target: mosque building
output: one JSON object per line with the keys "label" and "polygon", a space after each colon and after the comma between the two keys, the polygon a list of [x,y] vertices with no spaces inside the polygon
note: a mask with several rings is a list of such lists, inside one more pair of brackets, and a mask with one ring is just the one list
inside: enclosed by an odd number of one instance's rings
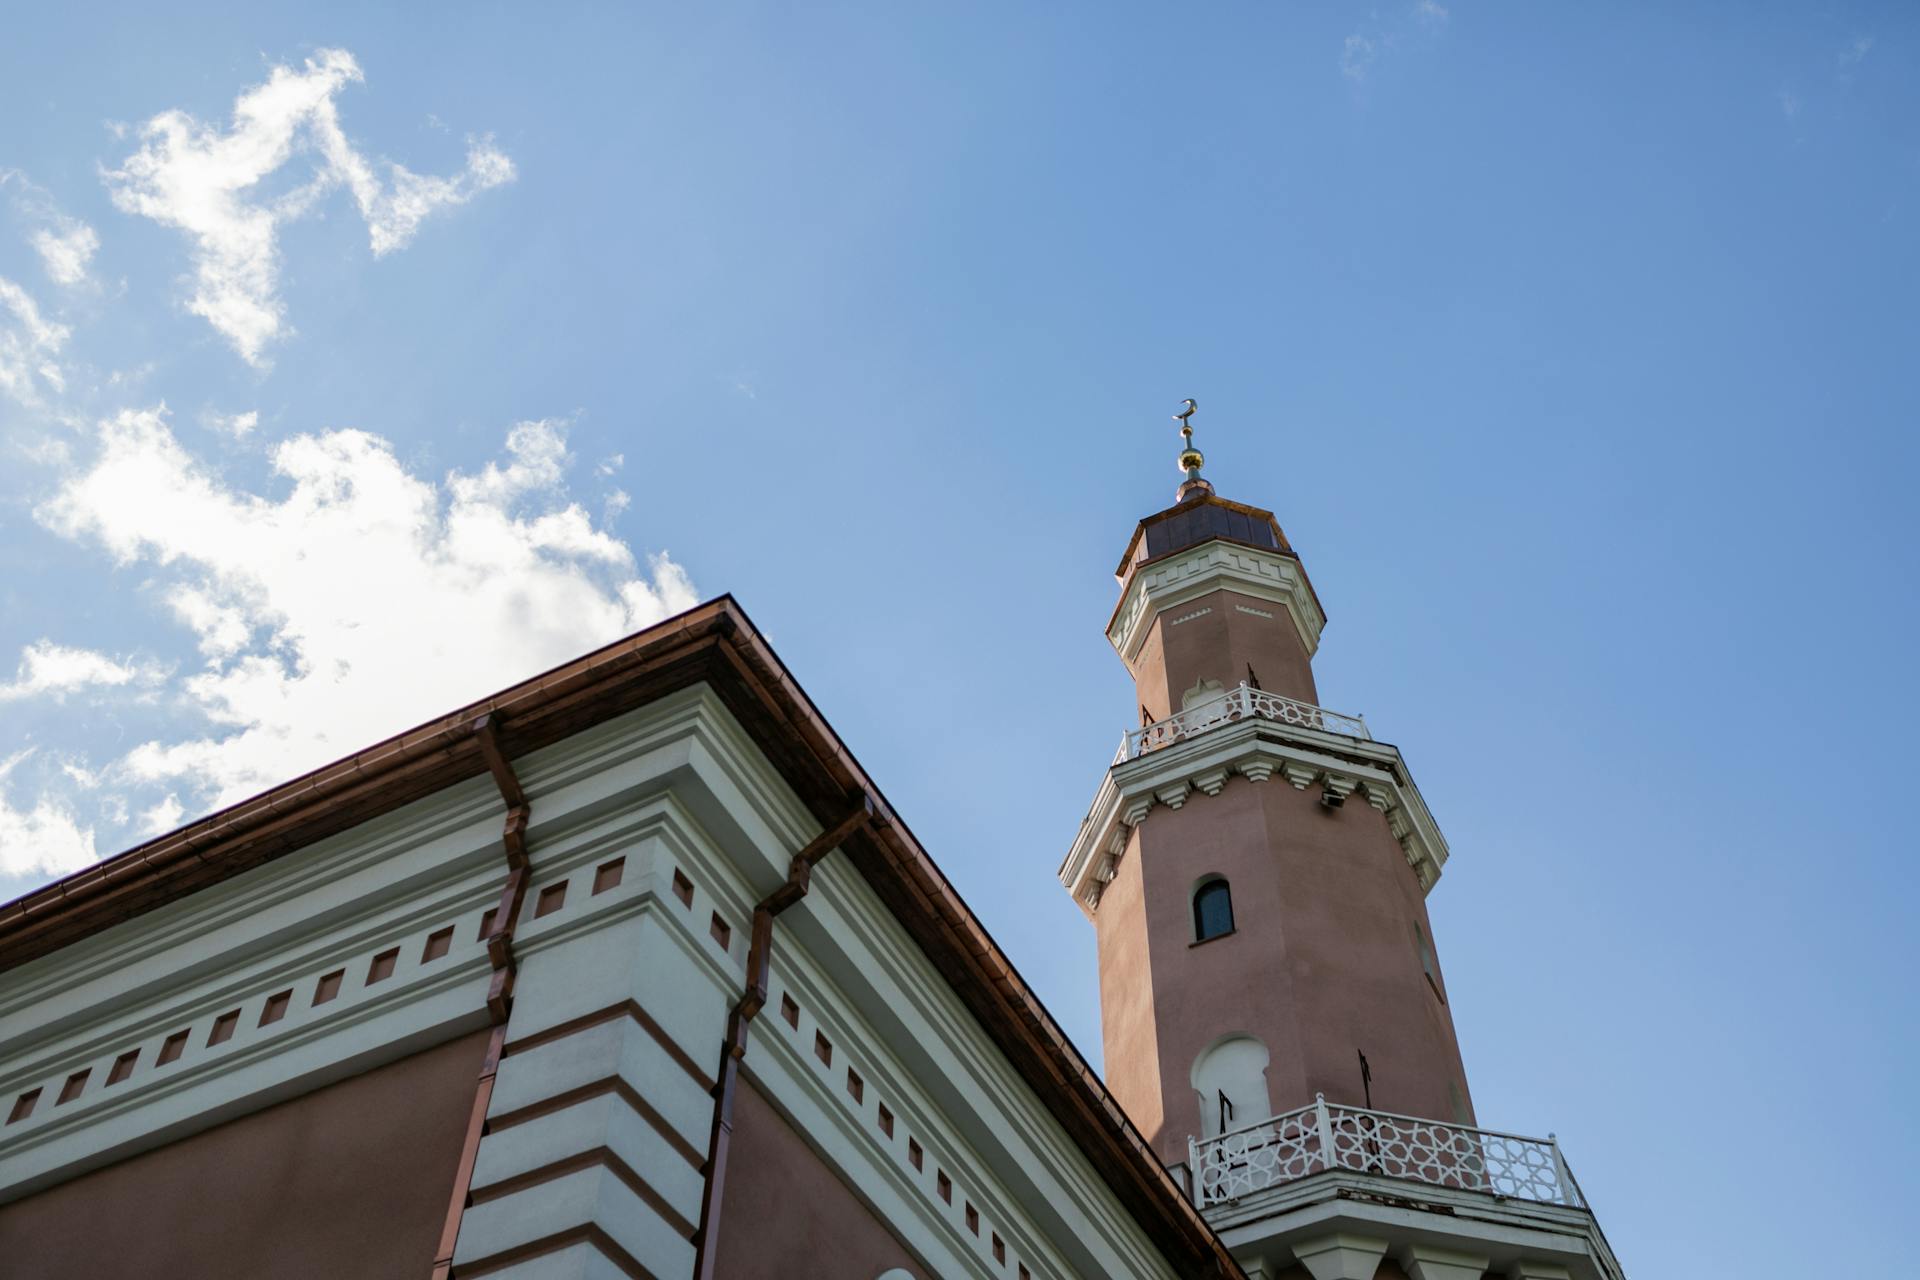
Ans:
{"label": "mosque building", "polygon": [[1106,1078],[1091,1069],[734,600],[725,596],[0,906],[0,1277],[263,1277],[443,1280],[651,1277],[675,1280],[1256,1277],[1268,1280],[1624,1280],[1558,1143],[1479,1126],[1426,906],[1449,852],[1402,755],[1357,718],[1319,707],[1311,663],[1326,615],[1273,513],[1217,496],[1194,446],[1187,401],[1176,503],[1139,522],[1125,548],[1108,636],[1134,680],[1138,710],[1057,875],[1097,937]]}

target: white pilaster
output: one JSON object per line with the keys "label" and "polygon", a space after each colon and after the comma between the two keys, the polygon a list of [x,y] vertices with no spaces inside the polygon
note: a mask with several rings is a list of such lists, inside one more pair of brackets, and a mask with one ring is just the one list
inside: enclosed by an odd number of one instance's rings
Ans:
{"label": "white pilaster", "polygon": [[1294,1251],[1297,1259],[1311,1273],[1315,1280],[1372,1280],[1389,1245],[1387,1240],[1366,1236],[1337,1233],[1295,1244]]}
{"label": "white pilaster", "polygon": [[1566,1267],[1551,1263],[1523,1259],[1510,1265],[1504,1273],[1506,1280],[1571,1280],[1571,1273]]}
{"label": "white pilaster", "polygon": [[[627,873],[645,897],[593,928],[576,927],[545,942],[530,938],[522,960],[513,1018],[473,1176],[470,1207],[463,1213],[455,1265],[509,1277],[591,1277],[612,1266],[625,1275],[637,1267],[662,1278],[691,1276],[712,1104],[708,1091],[741,949],[737,932],[729,950],[692,925],[699,919],[666,891],[676,867],[651,840],[627,854]],[[704,883],[696,891],[701,906],[709,901]]]}
{"label": "white pilaster", "polygon": [[1401,1261],[1411,1280],[1481,1280],[1490,1265],[1490,1257],[1485,1254],[1476,1255],[1424,1245],[1409,1245],[1402,1254]]}

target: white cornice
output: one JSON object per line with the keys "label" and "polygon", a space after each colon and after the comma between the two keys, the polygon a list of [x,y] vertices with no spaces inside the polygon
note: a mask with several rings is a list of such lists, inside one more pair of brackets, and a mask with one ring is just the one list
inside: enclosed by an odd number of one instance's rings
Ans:
{"label": "white cornice", "polygon": [[1624,1273],[1590,1210],[1509,1199],[1481,1192],[1399,1180],[1372,1173],[1338,1170],[1269,1188],[1208,1210],[1206,1219],[1236,1256],[1284,1257],[1304,1243],[1338,1231],[1385,1239],[1396,1255],[1416,1246],[1453,1247],[1492,1257],[1492,1270],[1501,1275],[1539,1274],[1542,1262],[1575,1280],[1623,1280]]}
{"label": "white cornice", "polygon": [[1129,664],[1136,658],[1154,619],[1163,611],[1224,588],[1245,596],[1283,606],[1296,627],[1309,657],[1315,652],[1325,619],[1298,560],[1288,555],[1215,539],[1138,568],[1133,574],[1108,630],[1109,641]]}
{"label": "white cornice", "polygon": [[1316,784],[1341,801],[1357,793],[1382,813],[1425,892],[1432,889],[1448,856],[1447,845],[1395,746],[1259,719],[1231,723],[1114,766],[1106,774],[1057,877],[1089,916],[1097,909],[1100,892],[1112,878],[1134,827],[1146,821],[1157,804],[1177,808],[1217,794],[1235,773],[1253,782],[1284,781],[1302,790]]}

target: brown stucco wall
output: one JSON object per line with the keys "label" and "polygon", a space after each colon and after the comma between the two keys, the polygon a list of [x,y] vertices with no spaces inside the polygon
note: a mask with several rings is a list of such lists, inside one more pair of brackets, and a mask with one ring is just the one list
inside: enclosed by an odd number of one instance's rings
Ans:
{"label": "brown stucco wall", "polygon": [[1223,590],[1163,611],[1153,622],[1132,668],[1139,701],[1158,719],[1181,709],[1183,694],[1201,680],[1217,680],[1228,691],[1247,679],[1250,665],[1264,690],[1315,704],[1318,698],[1309,656],[1286,607]]}
{"label": "brown stucco wall", "polygon": [[246,1276],[421,1280],[430,1272],[487,1037],[484,1030],[96,1171],[0,1208],[0,1274],[46,1280],[191,1280]]}
{"label": "brown stucco wall", "polygon": [[887,1227],[841,1180],[751,1083],[743,1080],[736,1096],[727,1180],[721,1204],[721,1232],[715,1267],[718,1280],[785,1280],[802,1275],[877,1276],[891,1268],[903,1268],[923,1280],[928,1275]]}
{"label": "brown stucco wall", "polygon": [[[1122,886],[1125,915],[1101,922],[1103,1022],[1123,1021],[1127,1035],[1106,1035],[1108,1083],[1164,1160],[1185,1160],[1187,1136],[1200,1128],[1189,1070],[1202,1051],[1231,1034],[1255,1035],[1269,1049],[1268,1091],[1276,1111],[1308,1104],[1319,1091],[1335,1103],[1362,1103],[1356,1050],[1365,1050],[1372,1067],[1375,1108],[1440,1119],[1455,1118],[1450,1084],[1471,1107],[1449,1012],[1423,974],[1414,925],[1433,938],[1418,881],[1380,813],[1357,799],[1334,811],[1319,806],[1317,788],[1298,790],[1278,776],[1261,784],[1235,777],[1214,797],[1195,792],[1179,810],[1157,806],[1138,829],[1113,888]],[[1225,875],[1232,887],[1236,932],[1193,946],[1189,896],[1197,879],[1209,874]],[[1158,1107],[1140,1101],[1147,1037],[1139,1027],[1150,1018],[1152,1054],[1160,1066]],[[1138,988],[1151,986],[1151,1000],[1143,1015]]]}

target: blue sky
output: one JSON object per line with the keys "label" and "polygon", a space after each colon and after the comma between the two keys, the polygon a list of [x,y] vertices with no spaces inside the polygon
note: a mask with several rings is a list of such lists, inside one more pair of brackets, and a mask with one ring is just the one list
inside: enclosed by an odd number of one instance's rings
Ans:
{"label": "blue sky", "polygon": [[1405,4],[1369,6],[708,6],[277,10],[260,4],[14,14],[0,57],[0,897],[724,590],[735,592],[1086,1053],[1099,1055],[1092,932],[1051,877],[1134,705],[1102,633],[1131,522],[1171,500],[1177,401],[1199,398],[1198,437],[1222,493],[1276,509],[1331,617],[1316,666],[1323,699],[1403,747],[1455,855],[1429,903],[1481,1121],[1558,1135],[1633,1276],[1796,1276],[1843,1241],[1863,1266],[1898,1265],[1916,1185],[1914,867],[1902,844],[1914,782],[1916,224],[1920,224],[1920,20],[1905,6]]}

